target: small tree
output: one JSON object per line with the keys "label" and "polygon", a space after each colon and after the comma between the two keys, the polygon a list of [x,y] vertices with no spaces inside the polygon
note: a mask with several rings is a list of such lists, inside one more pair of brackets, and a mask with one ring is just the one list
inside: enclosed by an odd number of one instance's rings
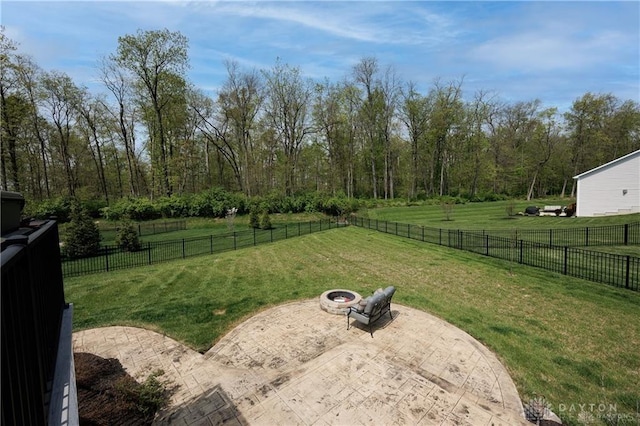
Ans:
{"label": "small tree", "polygon": [[235,228],[234,223],[235,219],[238,209],[234,207],[235,208],[228,209],[226,215],[227,226],[229,231],[229,232],[233,232]]}
{"label": "small tree", "polygon": [[137,251],[141,249],[141,242],[139,238],[138,233],[133,223],[128,221],[122,223],[117,232],[115,240],[115,244],[120,248],[126,251]]}
{"label": "small tree", "polygon": [[451,218],[455,204],[455,200],[451,197],[446,197],[441,200],[441,206],[445,215],[445,220],[448,221],[452,220]]}
{"label": "small tree", "polygon": [[252,209],[250,212],[249,217],[249,226],[253,228],[260,228],[260,220],[259,215],[256,209]]}
{"label": "small tree", "polygon": [[268,211],[265,210],[262,214],[260,218],[260,228],[265,229],[271,229],[272,225],[270,217]]}
{"label": "small tree", "polygon": [[100,244],[101,236],[98,228],[86,211],[81,207],[79,203],[74,203],[71,208],[70,216],[71,220],[66,233],[66,239],[64,245],[64,251],[67,256],[72,257],[79,257],[90,256],[96,254],[100,248]]}

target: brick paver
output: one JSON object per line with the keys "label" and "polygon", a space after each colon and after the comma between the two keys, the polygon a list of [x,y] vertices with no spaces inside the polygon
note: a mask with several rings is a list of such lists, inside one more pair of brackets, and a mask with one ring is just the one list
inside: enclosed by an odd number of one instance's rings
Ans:
{"label": "brick paver", "polygon": [[363,424],[408,425],[526,425],[517,391],[510,377],[495,355],[465,332],[427,313],[392,303],[392,321],[388,316],[374,324],[374,337],[353,321],[349,331],[345,317],[321,311],[318,299],[286,304],[261,312],[235,328],[204,355],[198,353],[161,334],[131,327],[107,327],[74,333],[74,351],[94,353],[99,356],[117,358],[132,376],[142,381],[149,373],[161,368],[174,387],[171,403],[156,419],[155,424],[190,425],[224,424],[229,425],[358,425]]}

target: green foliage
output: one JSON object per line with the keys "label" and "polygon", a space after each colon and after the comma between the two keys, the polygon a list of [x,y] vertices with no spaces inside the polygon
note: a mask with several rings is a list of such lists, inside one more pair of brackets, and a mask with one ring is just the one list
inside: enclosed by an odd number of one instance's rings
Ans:
{"label": "green foliage", "polygon": [[325,199],[322,206],[322,212],[328,215],[342,217],[350,214],[358,210],[359,206],[358,200],[350,199],[343,195]]}
{"label": "green foliage", "polygon": [[[129,220],[142,221],[157,219],[161,217],[170,218],[202,217],[225,218],[228,210],[237,207],[237,215],[243,215],[255,210],[259,212],[266,211],[270,214],[322,213],[333,216],[341,216],[357,211],[361,204],[368,204],[367,200],[362,201],[347,197],[342,193],[332,196],[322,192],[309,192],[286,196],[275,192],[263,197],[258,196],[249,198],[243,194],[230,192],[220,188],[213,188],[197,194],[185,194],[160,197],[153,201],[144,197],[137,198],[131,197],[121,199],[105,207],[102,200],[90,200],[83,203],[91,216],[95,217],[99,214],[104,218],[111,221]],[[54,215],[65,221],[69,214],[71,200],[66,198],[57,198],[39,204],[37,208],[39,218],[47,218]],[[373,206],[382,201],[378,200],[369,203]]]}
{"label": "green foliage", "polygon": [[68,197],[58,197],[42,201],[39,203],[26,203],[25,213],[38,219],[48,219],[54,216],[62,223],[70,221],[72,199]]}
{"label": "green foliage", "polygon": [[260,228],[260,217],[258,212],[257,209],[252,209],[249,216],[249,226],[253,228]]}
{"label": "green foliage", "polygon": [[162,217],[169,218],[187,217],[191,216],[191,200],[192,196],[188,195],[175,195],[175,194],[169,197],[160,197],[155,203],[156,208],[160,213]]}
{"label": "green foliage", "polygon": [[141,246],[141,242],[137,231],[133,223],[129,221],[126,221],[121,224],[117,231],[115,239],[115,244],[120,248],[126,251],[136,251],[140,250]]}
{"label": "green foliage", "polygon": [[102,209],[103,218],[110,220],[122,220],[126,218],[138,221],[156,219],[162,216],[156,204],[147,198],[140,197],[142,198],[130,198],[122,199],[110,206]]}
{"label": "green foliage", "polygon": [[234,207],[238,209],[238,214],[245,214],[247,210],[247,198],[242,194],[232,193],[220,188],[215,188],[196,194],[177,194],[161,197],[154,201],[144,198],[131,198],[123,199],[106,208],[102,209],[103,216],[109,220],[121,220],[126,217],[139,221],[156,219],[160,217],[171,218],[198,217],[207,217],[224,218],[228,210]]}
{"label": "green foliage", "polygon": [[264,210],[260,217],[260,228],[265,230],[273,228],[272,227],[271,219],[268,212],[268,211]]}
{"label": "green foliage", "polygon": [[107,205],[106,201],[102,199],[91,198],[86,200],[81,201],[82,206],[86,211],[89,216],[93,218],[100,218],[102,214],[102,209],[106,207]]}
{"label": "green foliage", "polygon": [[71,222],[67,228],[65,242],[64,240],[63,251],[65,255],[74,258],[94,255],[100,250],[100,234],[99,229],[92,219],[82,207],[76,203],[71,207]]}
{"label": "green foliage", "polygon": [[143,383],[138,383],[132,380],[121,380],[116,385],[116,389],[126,401],[133,405],[144,417],[152,419],[156,412],[168,404],[169,398],[168,382],[157,379],[166,373],[163,370],[159,369],[151,373]]}

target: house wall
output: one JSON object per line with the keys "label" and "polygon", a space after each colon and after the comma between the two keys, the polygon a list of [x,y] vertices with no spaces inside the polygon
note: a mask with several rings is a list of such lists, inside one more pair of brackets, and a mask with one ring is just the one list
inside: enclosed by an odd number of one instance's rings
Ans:
{"label": "house wall", "polygon": [[640,150],[635,154],[593,170],[592,172],[577,176],[577,209],[576,216],[585,217],[604,215],[610,215],[634,213],[640,212]]}

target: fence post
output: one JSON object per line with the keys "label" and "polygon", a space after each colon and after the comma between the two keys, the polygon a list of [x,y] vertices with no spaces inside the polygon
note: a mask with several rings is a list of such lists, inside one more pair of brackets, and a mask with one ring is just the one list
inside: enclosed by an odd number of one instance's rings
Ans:
{"label": "fence post", "polygon": [[522,264],[523,262],[523,239],[519,240],[519,263]]}
{"label": "fence post", "polygon": [[253,231],[253,244],[255,247],[256,243],[256,229],[254,226]]}
{"label": "fence post", "polygon": [[288,239],[288,225],[289,224],[285,225],[285,239]]}
{"label": "fence post", "polygon": [[210,252],[212,255],[213,251],[213,235],[210,235]]}
{"label": "fence post", "polygon": [[563,274],[566,275],[567,275],[568,260],[568,246],[564,246],[564,257]]}
{"label": "fence post", "polygon": [[486,256],[489,256],[489,235],[485,235],[485,242]]}
{"label": "fence post", "polygon": [[152,261],[151,250],[151,246],[149,241],[148,243],[148,260],[148,264],[151,265]]}
{"label": "fence post", "polygon": [[141,226],[139,222],[138,225],[138,235],[141,236]]}
{"label": "fence post", "polygon": [[[630,274],[630,255],[627,255],[626,258],[625,284],[625,288],[628,289],[629,289]],[[625,224],[625,228],[627,227]]]}
{"label": "fence post", "polygon": [[398,233],[398,222],[395,222],[395,234],[397,237]]}
{"label": "fence post", "polygon": [[233,234],[234,250],[237,250],[236,236],[236,232],[234,230]]}
{"label": "fence post", "polygon": [[183,237],[182,242],[182,257],[185,258],[185,240]]}
{"label": "fence post", "polygon": [[585,247],[589,247],[589,228],[588,225],[585,229],[584,227],[584,245]]}
{"label": "fence post", "polygon": [[301,226],[300,222],[298,222],[298,236],[300,236],[301,230],[300,228]]}
{"label": "fence post", "polygon": [[273,228],[270,228],[270,241],[272,244],[273,240]]}
{"label": "fence post", "polygon": [[628,236],[629,224],[624,224],[624,235],[623,237],[624,245],[628,245]]}
{"label": "fence post", "polygon": [[108,254],[109,250],[108,246],[106,247],[105,248],[105,256],[106,272],[109,272],[109,259]]}
{"label": "fence post", "polygon": [[553,245],[553,242],[552,229],[549,229],[549,245]]}
{"label": "fence post", "polygon": [[425,241],[424,234],[424,226],[421,226],[421,239],[423,243]]}
{"label": "fence post", "polygon": [[439,245],[442,245],[442,228],[440,228],[439,231]]}

